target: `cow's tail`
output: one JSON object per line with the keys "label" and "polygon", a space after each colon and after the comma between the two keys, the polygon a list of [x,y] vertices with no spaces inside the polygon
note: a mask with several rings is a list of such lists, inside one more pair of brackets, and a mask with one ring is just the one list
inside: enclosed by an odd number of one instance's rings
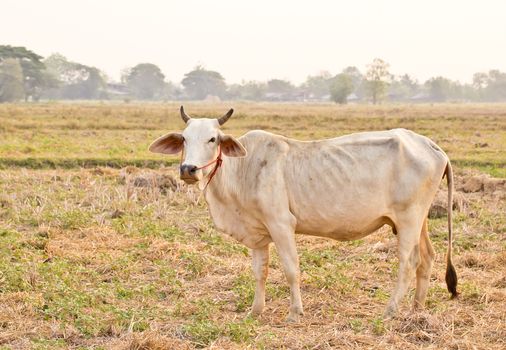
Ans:
{"label": "cow's tail", "polygon": [[452,223],[453,191],[454,184],[453,183],[453,173],[451,165],[449,159],[446,167],[445,174],[447,179],[448,191],[448,206],[447,210],[448,226],[448,239],[447,258],[446,256],[447,263],[446,274],[445,279],[447,286],[448,291],[452,294],[452,299],[458,296],[457,287],[458,279],[457,274],[452,262],[452,235],[453,227]]}

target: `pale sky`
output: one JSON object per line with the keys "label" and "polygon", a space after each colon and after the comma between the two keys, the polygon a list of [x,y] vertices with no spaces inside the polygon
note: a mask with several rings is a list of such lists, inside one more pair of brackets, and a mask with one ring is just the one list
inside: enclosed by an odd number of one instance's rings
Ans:
{"label": "pale sky", "polygon": [[146,0],[142,1],[124,0],[2,0],[0,16],[0,44],[26,47],[43,56],[56,52],[63,54],[70,60],[97,67],[114,79],[119,79],[121,69],[143,62],[150,62],[158,65],[170,81],[179,82],[185,74],[198,64],[220,72],[229,84],[248,80],[264,81],[273,78],[287,79],[297,84],[325,69],[335,75],[348,65],[355,65],[363,72],[374,57],[379,57],[390,63],[392,74],[408,73],[421,81],[433,76],[441,75],[464,82],[471,81],[473,73],[493,69],[506,70],[506,1],[428,0],[423,1],[369,0],[326,1],[320,0],[297,1],[273,0],[268,1],[212,0]]}

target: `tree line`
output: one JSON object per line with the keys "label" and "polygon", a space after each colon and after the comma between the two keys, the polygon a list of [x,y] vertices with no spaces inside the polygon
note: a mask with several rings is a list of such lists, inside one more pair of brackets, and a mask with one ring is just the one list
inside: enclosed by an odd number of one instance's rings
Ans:
{"label": "tree line", "polygon": [[497,102],[506,102],[506,73],[496,70],[474,73],[471,84],[464,84],[441,76],[433,77],[422,83],[407,74],[398,76],[391,74],[389,64],[377,57],[366,68],[364,72],[353,66],[347,67],[335,75],[326,71],[314,76],[308,76],[305,82],[297,86],[286,80],[280,79],[272,79],[265,82],[253,81],[244,81],[239,84],[227,84],[221,73],[198,66],[186,74],[179,84],[169,81],[159,67],[152,63],[141,63],[121,71],[121,81],[115,82],[110,79],[98,68],[71,61],[59,54],[53,54],[45,58],[24,47],[0,45],[0,102],[26,101],[87,99],[94,100],[121,99],[127,101],[132,99],[141,100],[206,100],[299,101],[332,101],[342,104],[353,102],[379,103],[383,101],[416,102],[472,101]]}

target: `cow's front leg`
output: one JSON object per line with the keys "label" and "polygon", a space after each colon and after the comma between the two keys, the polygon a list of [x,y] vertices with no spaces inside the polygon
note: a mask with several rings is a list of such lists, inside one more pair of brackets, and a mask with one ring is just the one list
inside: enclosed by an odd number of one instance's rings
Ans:
{"label": "cow's front leg", "polygon": [[291,225],[284,225],[276,224],[269,227],[269,231],[277,249],[284,271],[290,287],[290,309],[287,321],[292,322],[298,322],[301,315],[303,315],[303,309],[300,290],[300,274],[298,254],[297,254],[294,229]]}
{"label": "cow's front leg", "polygon": [[252,307],[252,315],[256,316],[262,314],[265,304],[265,289],[266,281],[268,273],[269,251],[269,244],[268,244],[261,248],[252,250],[252,267],[253,271],[256,281],[256,286],[254,299]]}

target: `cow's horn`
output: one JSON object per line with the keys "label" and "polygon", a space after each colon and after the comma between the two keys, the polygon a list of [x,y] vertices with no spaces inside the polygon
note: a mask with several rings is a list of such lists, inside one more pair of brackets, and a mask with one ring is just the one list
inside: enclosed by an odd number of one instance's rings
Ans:
{"label": "cow's horn", "polygon": [[218,119],[219,125],[222,125],[230,118],[234,111],[232,107],[227,113],[220,118]]}
{"label": "cow's horn", "polygon": [[184,110],[184,107],[182,106],[181,105],[180,110],[181,117],[185,123],[189,123],[187,122],[192,118],[186,114]]}

